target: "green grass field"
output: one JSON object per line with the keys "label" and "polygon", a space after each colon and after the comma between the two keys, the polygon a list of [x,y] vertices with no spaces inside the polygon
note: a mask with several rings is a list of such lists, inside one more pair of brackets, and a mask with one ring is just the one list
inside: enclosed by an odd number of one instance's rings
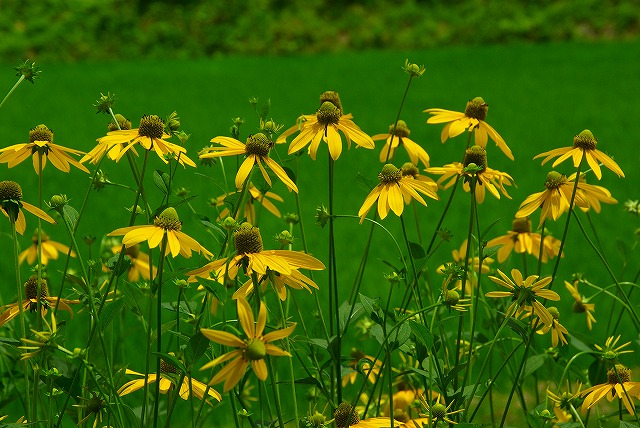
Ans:
{"label": "green grass field", "polygon": [[[441,125],[427,125],[424,109],[435,107],[461,111],[469,99],[481,95],[490,106],[487,121],[503,136],[517,160],[511,163],[490,141],[488,146],[489,166],[512,175],[518,188],[508,188],[513,200],[487,198],[479,208],[481,228],[499,219],[489,238],[501,235],[511,227],[511,217],[527,195],[541,190],[549,166],[530,159],[540,152],[571,145],[574,135],[587,128],[599,139],[599,149],[614,157],[627,176],[621,180],[608,170],[599,184],[608,188],[619,203],[604,206],[601,214],[592,216],[609,261],[617,273],[623,267],[615,242],[619,238],[632,245],[639,222],[621,209],[625,199],[639,199],[640,163],[638,146],[640,102],[640,64],[637,60],[640,42],[616,43],[489,46],[404,52],[364,52],[345,55],[269,58],[234,57],[195,61],[89,63],[68,65],[41,64],[44,76],[33,85],[25,83],[0,111],[2,147],[27,141],[29,129],[43,122],[55,132],[55,143],[88,152],[105,132],[109,117],[96,114],[92,104],[103,91],[117,94],[116,111],[130,118],[135,128],[142,114],[156,114],[163,117],[175,109],[181,117],[183,129],[192,136],[186,144],[191,158],[215,136],[227,135],[232,117],[245,117],[242,136],[255,132],[258,120],[247,100],[253,96],[271,100],[273,119],[289,128],[298,115],[314,113],[321,91],[339,91],[345,111],[353,113],[355,122],[370,135],[386,132],[396,115],[408,77],[400,68],[406,58],[427,68],[424,77],[413,81],[401,117],[410,126],[412,139],[422,144],[430,154],[432,167],[460,160],[464,136],[440,144]],[[314,226],[314,207],[327,203],[327,150],[323,143],[316,163],[303,156],[297,178],[309,243],[315,256],[326,262],[328,230]],[[381,167],[377,153],[351,148],[336,163],[336,213],[355,215],[369,190],[357,184],[358,173],[375,181]],[[91,216],[84,217],[77,236],[101,236],[127,223],[133,194],[114,187],[91,195],[88,209]],[[347,299],[369,228],[353,218],[337,221],[337,251],[340,280]],[[559,275],[567,280],[573,272],[583,272],[592,282],[604,287],[612,282],[574,225]],[[214,219],[216,214],[206,201],[221,194],[218,167],[179,170],[174,188],[185,186],[197,197],[192,204],[197,211]],[[378,260],[398,261],[397,251],[388,237],[377,229],[362,292],[372,297],[386,297],[386,283],[381,275],[390,269]],[[44,172],[44,200],[57,193],[67,194],[76,208],[81,203],[89,176],[74,169],[68,176],[48,165]],[[430,261],[428,273],[436,287],[440,282],[434,271],[465,238],[469,211],[456,208],[443,224],[454,233],[453,241],[443,244]],[[0,260],[4,286],[0,292],[5,303],[15,298],[12,250],[8,222],[1,222],[0,246],[4,255]],[[26,202],[37,203],[37,178],[29,161],[10,170],[0,164],[0,179],[17,181],[22,185]],[[417,207],[423,239],[429,240],[449,193],[444,191],[439,202],[431,201],[428,208]],[[124,162],[103,164],[113,182],[132,183],[129,167]],[[219,246],[192,219],[183,218],[186,231],[212,250]],[[268,248],[277,247],[267,239],[287,227],[286,223],[269,221],[262,230]],[[294,211],[293,198],[280,183],[273,189],[286,199],[280,211]],[[383,223],[402,243],[399,220],[391,214]],[[316,276],[321,301],[328,299],[325,273]],[[53,240],[68,242],[62,227],[45,228]],[[27,230],[21,244],[26,246],[36,223],[34,216],[27,216]],[[13,85],[10,66],[5,63],[2,81],[6,91]],[[556,223],[547,226],[559,238],[566,216]],[[147,186],[152,204],[160,200],[150,179]],[[468,193],[456,195],[457,208],[469,202]],[[568,327],[584,323],[567,315],[562,322]],[[196,267],[198,260],[178,261],[177,266]],[[227,173],[233,177],[235,161],[225,161]],[[628,273],[638,270],[637,257],[629,262]],[[397,153],[396,166],[407,160],[404,152]],[[153,158],[152,169],[164,169],[163,163]],[[49,274],[55,277],[61,266],[51,265]],[[608,308],[602,307],[599,313],[604,325]],[[410,240],[419,241],[412,223]],[[569,164],[562,164],[557,171],[570,172]],[[557,290],[563,297],[563,285],[558,281]],[[593,333],[602,342],[605,334]],[[135,349],[133,340],[124,347]],[[23,265],[23,278],[29,270]]]}

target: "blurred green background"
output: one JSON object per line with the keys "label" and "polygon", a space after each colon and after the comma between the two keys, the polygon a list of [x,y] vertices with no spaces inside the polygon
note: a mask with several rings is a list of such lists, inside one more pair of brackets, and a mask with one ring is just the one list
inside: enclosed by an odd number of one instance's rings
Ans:
{"label": "blurred green background", "polygon": [[[401,116],[412,130],[411,138],[427,149],[434,167],[460,160],[465,142],[464,136],[440,144],[441,125],[426,125],[425,108],[441,108],[462,111],[469,99],[482,95],[490,107],[487,120],[503,137],[514,153],[515,162],[508,160],[490,141],[487,147],[489,166],[512,175],[518,188],[507,188],[513,199],[488,197],[479,208],[481,228],[499,219],[488,238],[506,233],[519,204],[531,193],[541,191],[549,167],[531,159],[540,152],[571,145],[574,134],[589,128],[599,140],[598,148],[614,157],[627,176],[622,180],[606,169],[599,184],[607,187],[619,202],[592,216],[606,254],[616,274],[624,270],[618,240],[634,245],[639,220],[622,210],[626,199],[638,199],[640,114],[640,41],[636,38],[640,11],[635,2],[511,2],[508,7],[497,1],[420,2],[338,1],[267,1],[231,2],[223,8],[216,2],[98,2],[90,1],[0,2],[0,79],[3,94],[13,86],[12,68],[19,58],[29,57],[43,67],[43,75],[34,85],[23,83],[0,111],[2,147],[28,141],[28,130],[43,122],[55,132],[54,143],[88,152],[105,132],[109,117],[96,113],[92,105],[102,92],[116,94],[115,112],[130,118],[135,128],[142,114],[165,116],[177,110],[184,130],[191,135],[186,145],[191,159],[217,135],[228,135],[232,117],[246,118],[240,135],[257,132],[257,117],[247,99],[271,100],[270,117],[289,128],[300,114],[315,113],[321,91],[339,91],[345,111],[354,115],[354,121],[369,135],[386,132],[396,116],[408,78],[400,69],[405,59],[427,66],[425,76],[413,81]],[[327,203],[327,148],[323,142],[316,162],[303,155],[297,179],[311,252],[326,263],[328,230],[314,225],[315,207]],[[380,168],[377,150],[353,149],[344,152],[336,164],[336,213],[355,215],[369,191],[358,180],[359,174],[375,181]],[[77,234],[99,237],[127,224],[133,193],[110,187],[93,193]],[[337,255],[344,300],[348,296],[370,226],[351,219],[337,220]],[[220,167],[179,168],[174,188],[185,187],[198,197],[191,202],[196,211],[213,219],[217,214],[207,201],[224,193]],[[560,280],[578,271],[602,287],[612,282],[573,223],[560,271]],[[381,260],[399,263],[393,242],[377,229],[362,290],[371,297],[387,298],[387,283],[381,275],[391,271]],[[427,273],[437,288],[440,281],[434,268],[448,260],[467,234],[469,195],[459,192],[444,225],[455,236],[432,256]],[[75,169],[65,175],[49,164],[43,172],[45,201],[53,194],[66,193],[78,209],[89,182],[88,175]],[[12,249],[7,222],[0,222],[2,296],[5,303],[15,298]],[[37,203],[37,178],[29,161],[9,170],[0,164],[0,179],[19,181],[27,202]],[[443,191],[439,202],[428,200],[429,208],[417,207],[422,239],[429,240],[450,191]],[[184,206],[179,210],[185,231],[215,253],[218,245]],[[563,322],[570,330],[585,331],[583,317],[570,314],[571,299],[559,280],[554,287],[562,297]],[[271,237],[288,226],[264,213],[260,224],[266,248],[277,248]],[[112,181],[133,185],[127,163],[105,161],[102,166]],[[597,321],[591,340],[603,343],[610,302],[596,307]],[[273,189],[286,200],[278,206],[283,213],[295,211],[294,199],[279,182]],[[636,251],[619,279],[627,280],[638,271],[639,263]],[[399,220],[392,214],[383,223],[402,244]],[[44,226],[53,240],[68,243],[63,227]],[[27,213],[27,229],[20,243],[27,246],[37,221]],[[329,300],[325,274],[316,275],[322,301]],[[152,205],[161,199],[148,174],[147,187]],[[411,208],[407,211],[410,239],[418,242]],[[559,238],[566,216],[547,227]],[[49,275],[58,279],[62,263],[50,262]],[[176,266],[197,267],[200,261],[177,259]],[[167,168],[157,158],[151,157],[150,170]],[[399,166],[408,159],[401,149],[393,162]],[[235,161],[225,161],[226,173],[233,177]],[[567,162],[556,169],[568,175],[572,170]],[[520,266],[519,256],[502,267]],[[277,147],[281,159],[286,157],[286,146]],[[28,266],[22,266],[23,279],[29,274]]]}

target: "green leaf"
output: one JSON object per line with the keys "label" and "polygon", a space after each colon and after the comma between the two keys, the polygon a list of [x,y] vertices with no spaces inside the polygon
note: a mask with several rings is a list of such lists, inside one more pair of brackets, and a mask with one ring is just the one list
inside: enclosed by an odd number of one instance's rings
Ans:
{"label": "green leaf", "polygon": [[509,317],[507,321],[507,326],[513,331],[519,335],[524,339],[522,340],[526,340],[528,335],[527,325],[520,321],[513,318],[514,317]]}
{"label": "green leaf", "polygon": [[602,361],[603,360],[596,360],[588,367],[588,376],[589,380],[592,385],[596,385],[600,384],[607,383],[606,367]]}
{"label": "green leaf", "polygon": [[415,260],[422,259],[426,257],[426,253],[424,249],[420,244],[412,242],[408,242],[408,244],[412,258]]}
{"label": "green leaf", "polygon": [[315,346],[325,350],[327,350],[328,346],[328,344],[327,340],[323,339],[315,338],[311,338],[313,339],[309,339],[309,343],[310,343]]}
{"label": "green leaf", "polygon": [[123,294],[123,301],[126,306],[127,310],[128,310],[139,316],[142,316],[145,305],[146,300],[144,294],[137,285],[124,281],[122,285],[119,287],[119,291]]}
{"label": "green leaf", "polygon": [[410,320],[409,325],[417,340],[419,340],[428,350],[432,349],[434,340],[433,334],[429,331],[427,327],[422,324],[412,320]]}
{"label": "green leaf", "polygon": [[2,345],[14,346],[18,346],[22,344],[23,343],[19,340],[7,337],[0,337],[0,343],[4,344]]}
{"label": "green leaf", "polygon": [[382,328],[379,324],[375,324],[370,330],[371,335],[377,340],[380,345],[384,344],[384,336]]}
{"label": "green leaf", "polygon": [[377,316],[380,309],[377,299],[372,299],[360,293],[359,294],[360,300],[364,309],[371,318],[375,317],[380,318]]}
{"label": "green leaf", "polygon": [[193,365],[206,351],[209,346],[210,341],[199,331],[195,331],[197,332],[191,337],[185,350],[185,356],[189,365]]}
{"label": "green leaf", "polygon": [[495,220],[482,230],[482,231],[479,236],[479,242],[482,242],[491,229],[502,219],[500,218],[498,218]]}
{"label": "green leaf", "polygon": [[170,177],[167,173],[160,170],[155,170],[153,174],[153,179],[154,183],[158,189],[166,195],[169,195],[171,192],[170,181]]}
{"label": "green leaf", "polygon": [[398,348],[407,342],[411,334],[411,330],[410,326],[403,322],[398,329],[394,332],[390,334],[389,341],[391,345],[392,349]]}
{"label": "green leaf", "polygon": [[291,168],[284,166],[283,165],[283,169],[286,173],[289,178],[295,183],[298,181],[294,172]]}
{"label": "green leaf", "polygon": [[224,205],[228,208],[231,213],[235,212],[236,208],[236,207],[240,202],[241,193],[232,193],[234,194],[229,194],[225,196],[224,201]]}
{"label": "green leaf", "polygon": [[79,217],[79,214],[77,210],[68,204],[63,206],[63,217],[66,223],[69,225],[71,229],[74,229],[76,224]]}
{"label": "green leaf", "polygon": [[116,277],[120,276],[128,271],[131,265],[131,259],[126,254],[118,265],[118,261],[121,255],[117,254],[107,260],[105,264],[107,268],[111,271],[115,273]]}
{"label": "green leaf", "polygon": [[524,370],[523,374],[522,379],[524,379],[533,373],[541,367],[542,367],[546,360],[548,356],[545,354],[540,354],[538,355],[534,355],[528,358],[525,364]]}
{"label": "green leaf", "polygon": [[260,107],[259,111],[258,112],[259,117],[264,121],[269,113],[271,105],[271,102],[269,97]]}
{"label": "green leaf", "polygon": [[100,328],[104,331],[113,320],[120,311],[124,305],[123,299],[119,299],[106,306],[105,306],[100,317]]}
{"label": "green leaf", "polygon": [[639,426],[635,424],[627,422],[620,420],[619,423],[619,428],[639,428]]}
{"label": "green leaf", "polygon": [[318,388],[323,388],[322,384],[316,379],[312,377],[304,377],[306,378],[296,379],[293,381],[297,384],[299,384],[312,385]]}
{"label": "green leaf", "polygon": [[[348,320],[349,315],[352,307],[346,300],[339,308],[339,317],[340,329],[343,330]],[[351,315],[350,319],[354,319],[358,317],[363,311],[363,305],[359,303],[355,303],[353,306],[353,311]]]}
{"label": "green leaf", "polygon": [[370,192],[376,185],[376,184],[371,178],[364,176],[360,173],[358,173],[356,179],[356,183],[361,187],[368,192]]}

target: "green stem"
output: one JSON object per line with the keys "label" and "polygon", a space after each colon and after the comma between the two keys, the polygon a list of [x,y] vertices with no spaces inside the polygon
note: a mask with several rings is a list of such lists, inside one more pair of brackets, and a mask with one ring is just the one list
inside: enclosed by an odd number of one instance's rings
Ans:
{"label": "green stem", "polygon": [[19,79],[17,81],[0,103],[0,108],[2,108],[2,107],[11,94],[15,91],[20,84],[24,81],[25,77],[24,75],[20,75]]}
{"label": "green stem", "polygon": [[[167,237],[166,230],[161,244],[161,248],[159,256],[156,291],[157,297],[157,304],[156,315],[157,319],[156,324],[156,349],[157,353],[156,366],[156,381],[154,397],[154,416],[153,427],[157,428],[158,420],[160,393],[161,365],[162,341],[161,343],[162,331],[162,291],[163,287],[162,283],[164,263],[166,255]],[[153,300],[154,292],[150,294]],[[153,305],[151,301],[149,305]]]}
{"label": "green stem", "polygon": [[335,334],[335,345],[332,346],[336,353],[334,361],[335,377],[336,403],[342,403],[341,363],[342,335],[340,324],[339,308],[340,306],[338,292],[337,270],[335,248],[334,213],[334,159],[330,156],[328,157],[329,173],[329,262],[328,271],[330,295],[330,315],[332,315],[330,326],[331,334]]}
{"label": "green stem", "polygon": [[[295,384],[295,373],[292,358],[288,358],[289,363],[290,381],[292,396],[292,404],[294,409],[295,425],[297,426],[299,422],[299,415],[297,405],[297,396]],[[282,303],[282,301],[278,298],[277,298],[279,305],[281,315],[282,323],[283,328],[286,328],[286,317]],[[289,341],[285,340],[285,349],[288,353],[291,351]]]}

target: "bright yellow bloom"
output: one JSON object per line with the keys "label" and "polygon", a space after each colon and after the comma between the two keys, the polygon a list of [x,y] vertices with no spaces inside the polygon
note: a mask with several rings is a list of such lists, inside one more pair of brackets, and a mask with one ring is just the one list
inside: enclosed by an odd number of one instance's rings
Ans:
{"label": "bright yellow bloom", "polygon": [[[59,256],[59,252],[70,255],[72,257],[76,257],[76,253],[72,251],[69,253],[70,248],[63,244],[50,240],[48,235],[43,231],[41,234],[41,239],[42,251],[41,264],[46,265],[50,259],[56,260]],[[38,237],[38,232],[37,228],[32,237],[32,245],[20,253],[18,257],[19,264],[22,264],[26,260],[31,266],[37,261]]]}
{"label": "bright yellow bloom", "polygon": [[70,156],[69,154],[79,155],[85,153],[80,151],[68,148],[52,143],[53,139],[53,133],[49,128],[44,125],[39,125],[29,131],[29,143],[18,144],[10,146],[0,150],[0,163],[7,163],[10,169],[20,163],[29,157],[32,157],[34,170],[39,175],[46,165],[47,159],[58,169],[64,172],[69,172],[72,165],[88,173],[89,171],[86,167]]}
{"label": "bright yellow bloom", "polygon": [[[493,239],[487,242],[487,248],[500,245],[501,246],[497,253],[498,262],[501,263],[505,261],[514,249],[516,253],[521,254],[526,252],[538,258],[540,254],[540,245],[543,237],[538,233],[532,233],[531,220],[527,217],[522,218],[514,218],[513,223],[512,230],[507,232],[507,234]],[[558,255],[561,241],[551,236],[545,236],[542,251],[542,262],[546,262],[550,259]]]}
{"label": "bright yellow bloom", "polygon": [[621,335],[616,336],[618,337],[611,336],[607,338],[603,347],[602,347],[597,344],[594,345],[597,350],[601,352],[602,358],[608,361],[613,362],[617,361],[618,356],[622,354],[635,352],[631,350],[621,350],[627,346],[632,342],[627,342],[619,346],[616,345],[621,337]]}
{"label": "bright yellow bloom", "polygon": [[83,157],[82,162],[90,161],[95,164],[105,153],[118,152],[115,161],[117,162],[125,155],[128,150],[133,149],[136,144],[141,145],[145,150],[149,151],[153,150],[165,164],[172,158],[177,160],[182,165],[188,165],[196,168],[196,164],[186,155],[186,150],[184,147],[165,141],[171,135],[164,133],[164,121],[155,115],[146,115],[141,118],[139,128],[132,129],[116,130],[107,133],[107,135],[98,139],[99,144],[87,156]]}
{"label": "bright yellow bloom", "polygon": [[578,313],[585,313],[588,329],[592,331],[592,324],[596,322],[593,312],[595,311],[595,303],[588,303],[588,299],[585,298],[578,290],[578,281],[574,281],[573,285],[567,281],[564,281],[565,286],[575,301],[573,305],[573,312]]}
{"label": "bright yellow bloom", "polygon": [[40,303],[42,316],[46,315],[48,308],[57,306],[60,309],[68,311],[73,318],[73,312],[69,304],[80,304],[79,300],[60,299],[49,296],[46,278],[42,278],[40,282],[40,297],[38,300],[38,280],[37,275],[33,275],[24,283],[25,293],[25,301],[14,303],[3,306],[0,310],[4,310],[0,314],[0,327],[19,315],[21,311],[20,307],[22,307],[22,311],[30,310],[31,311],[36,311]]}
{"label": "bright yellow bloom", "polygon": [[506,316],[511,316],[515,313],[518,314],[524,311],[529,311],[539,317],[542,322],[547,325],[551,325],[553,320],[552,316],[549,312],[538,300],[539,298],[556,301],[560,300],[559,296],[556,292],[544,289],[551,281],[553,277],[546,277],[541,279],[536,275],[532,275],[524,279],[521,272],[517,269],[512,269],[511,274],[513,281],[508,276],[498,269],[497,272],[501,277],[488,276],[492,281],[510,290],[508,291],[495,291],[484,294],[486,297],[497,298],[509,297],[513,300],[506,312]]}
{"label": "bright yellow bloom", "polygon": [[[129,257],[131,264],[128,271],[127,278],[129,282],[138,282],[141,278],[148,281],[150,278],[151,269],[153,269],[153,277],[154,279],[157,273],[157,269],[155,266],[151,267],[148,254],[141,251],[138,244],[125,247],[125,255]],[[111,248],[114,255],[116,255],[121,251],[122,245],[116,245]]]}
{"label": "bright yellow bloom", "polygon": [[[575,174],[573,174],[568,178],[564,175],[554,171],[548,173],[544,184],[547,189],[542,192],[535,193],[529,196],[524,200],[515,216],[518,218],[528,217],[539,208],[541,208],[540,223],[540,227],[546,218],[551,218],[556,221],[564,212],[568,211],[574,186]],[[600,212],[600,202],[612,204],[618,202],[611,195],[609,191],[603,187],[591,185],[578,180],[577,190],[575,197],[575,205],[582,209],[589,209],[591,206],[596,212]]]}
{"label": "bright yellow bloom", "polygon": [[[463,184],[463,188],[466,192],[470,192],[470,185],[467,179],[470,175],[475,175],[477,178],[475,189],[475,195],[478,203],[483,203],[485,196],[485,191],[489,191],[495,198],[500,199],[500,193],[504,194],[507,198],[511,198],[504,186],[509,186],[513,184],[513,179],[509,174],[492,169],[487,166],[486,155],[486,150],[480,146],[476,145],[466,150],[465,155],[464,163],[456,162],[440,167],[433,167],[425,169],[429,173],[443,175],[437,182],[443,189],[447,189],[455,183],[458,176],[463,176],[465,179]],[[445,185],[441,184],[449,180]],[[477,167],[470,169],[474,165]]]}
{"label": "bright yellow bloom", "polygon": [[488,106],[481,97],[476,97],[468,102],[464,113],[435,108],[423,111],[433,115],[427,121],[427,123],[447,123],[443,129],[441,135],[441,140],[443,144],[448,138],[452,138],[462,134],[466,129],[470,132],[475,132],[475,144],[486,148],[489,136],[510,160],[514,160],[514,156],[502,137],[489,125],[485,121],[488,110]]}
{"label": "bright yellow bloom", "polygon": [[380,153],[380,161],[386,163],[392,159],[395,153],[396,148],[400,145],[404,147],[408,154],[412,164],[417,165],[421,161],[425,167],[429,167],[429,155],[421,146],[409,138],[410,131],[406,124],[403,120],[399,120],[394,130],[394,124],[390,125],[388,134],[377,134],[371,137],[373,141],[385,140],[386,142]]}
{"label": "bright yellow bloom", "polygon": [[568,422],[573,419],[572,412],[572,408],[575,408],[579,402],[582,384],[578,382],[576,391],[572,393],[569,389],[569,383],[567,380],[567,386],[565,392],[560,392],[556,395],[547,388],[547,395],[554,405],[555,423]]}
{"label": "bright yellow bloom", "polygon": [[22,189],[18,183],[11,181],[0,181],[0,209],[6,217],[15,222],[15,227],[17,232],[22,235],[26,227],[26,220],[21,208],[23,208],[41,219],[53,224],[56,223],[54,219],[41,209],[22,200]]}
{"label": "bright yellow bloom", "polygon": [[131,226],[118,229],[108,234],[107,236],[117,236],[124,235],[122,242],[126,248],[130,247],[144,241],[148,242],[149,248],[154,248],[160,245],[165,237],[167,241],[165,253],[165,257],[170,253],[174,258],[179,254],[186,258],[191,257],[192,251],[202,253],[205,257],[210,258],[213,254],[200,245],[197,241],[181,231],[182,226],[175,208],[169,207],[157,216],[152,225]]}
{"label": "bright yellow bloom", "polygon": [[[128,145],[129,141],[125,141],[120,143],[114,143],[103,137],[97,139],[98,144],[79,161],[82,163],[88,161],[93,164],[98,164],[105,154],[112,160],[115,161],[119,160],[121,151]],[[113,121],[109,123],[108,128],[109,132],[119,131],[117,130],[126,131],[131,130],[131,122],[119,114],[114,115],[118,122],[117,126]],[[135,147],[129,148],[137,155]]]}
{"label": "bright yellow bloom", "polygon": [[[179,394],[182,399],[188,400],[190,396],[190,392],[196,397],[201,400],[205,400],[205,390],[207,395],[207,400],[210,396],[220,402],[222,397],[216,390],[210,387],[207,392],[207,385],[195,379],[184,376],[183,381],[180,387]],[[118,395],[123,396],[140,389],[144,388],[145,384],[150,384],[157,381],[158,378],[156,373],[151,373],[147,376],[126,368],[126,374],[139,376],[142,379],[135,379],[124,384],[118,391]],[[180,375],[174,367],[162,360],[161,359],[160,370],[160,393],[165,394],[170,390],[173,389],[179,380]]]}
{"label": "bright yellow bloom", "polygon": [[[238,211],[236,218],[237,221],[242,215],[250,224],[255,224],[257,219],[256,213],[255,202],[259,202],[264,208],[276,217],[280,218],[281,214],[277,207],[271,202],[271,200],[283,202],[282,197],[270,191],[268,191],[263,194],[250,182],[248,190],[250,197],[245,204],[244,209],[244,213]],[[235,192],[233,193],[225,194],[215,199],[215,204],[216,208],[225,207],[219,212],[218,219],[220,221],[231,215],[229,208],[225,204],[225,200],[229,195],[238,194]]]}
{"label": "bright yellow bloom", "polygon": [[199,331],[208,339],[222,345],[238,349],[219,356],[203,366],[201,370],[209,369],[228,360],[232,360],[213,377],[209,383],[213,385],[224,381],[224,392],[228,391],[236,385],[245,373],[248,366],[251,365],[252,369],[258,378],[263,381],[267,379],[267,369],[264,359],[267,355],[278,356],[291,356],[291,354],[277,347],[271,343],[289,336],[295,328],[296,323],[286,328],[263,334],[266,323],[267,309],[262,301],[260,305],[257,322],[254,321],[254,316],[248,302],[241,297],[237,301],[238,318],[247,338],[243,340],[235,335],[221,330],[215,330],[203,328]]}
{"label": "bright yellow bloom", "polygon": [[269,153],[273,146],[273,142],[263,133],[258,133],[249,136],[245,144],[233,138],[221,136],[213,138],[211,142],[217,143],[221,146],[215,146],[204,149],[198,156],[202,159],[213,158],[227,156],[244,155],[245,159],[240,166],[236,175],[235,181],[235,185],[237,189],[241,188],[249,176],[252,169],[257,164],[266,182],[271,186],[272,182],[267,172],[262,164],[263,161],[289,189],[298,192],[298,188],[285,171],[279,164],[269,157]]}
{"label": "bright yellow bloom", "polygon": [[371,137],[362,131],[352,120],[352,114],[344,115],[338,93],[331,91],[326,91],[320,97],[320,107],[315,115],[301,115],[298,120],[299,124],[292,127],[281,134],[275,143],[285,143],[287,137],[300,130],[300,134],[291,142],[288,150],[289,154],[299,151],[310,143],[309,150],[310,157],[315,161],[318,148],[321,140],[325,141],[328,145],[330,155],[333,160],[337,160],[342,152],[342,141],[339,131],[345,135],[349,149],[352,139],[358,146],[373,150],[375,145]]}
{"label": "bright yellow bloom", "polygon": [[234,240],[237,254],[230,259],[221,259],[211,262],[200,268],[186,273],[190,276],[189,281],[194,282],[196,276],[208,279],[213,271],[213,277],[221,281],[226,277],[235,279],[241,266],[246,266],[246,274],[250,275],[253,271],[260,275],[265,275],[270,271],[288,276],[293,276],[293,272],[298,269],[321,270],[326,268],[320,261],[309,255],[301,252],[285,250],[264,250],[259,228],[253,226],[245,221],[234,233]]}
{"label": "bright yellow bloom", "polygon": [[606,397],[610,403],[616,396],[620,399],[629,413],[635,415],[634,405],[632,398],[640,393],[640,382],[630,382],[631,370],[620,364],[617,364],[607,372],[608,382],[604,384],[596,385],[583,391],[580,395],[585,398],[581,409],[583,413],[597,404],[601,399]]}
{"label": "bright yellow bloom", "polygon": [[551,331],[552,337],[552,345],[554,348],[558,346],[558,342],[564,345],[569,344],[564,336],[569,334],[565,327],[560,324],[558,320],[559,318],[559,310],[555,307],[549,307],[548,310],[552,317],[552,321],[551,324],[545,324],[536,332],[539,334],[544,334]]}
{"label": "bright yellow bloom", "polygon": [[[285,301],[287,296],[287,287],[298,290],[304,289],[311,293],[311,288],[319,289],[318,285],[312,280],[298,271],[298,269],[291,267],[291,274],[283,274],[269,270],[267,274],[258,276],[258,280],[264,290],[268,282],[272,284],[277,294],[281,301]],[[249,279],[233,294],[232,299],[245,298],[253,291],[254,287],[252,279]]]}
{"label": "bright yellow bloom", "polygon": [[378,201],[378,213],[381,219],[385,218],[391,209],[398,217],[402,214],[405,204],[408,204],[413,198],[425,206],[427,205],[423,198],[418,194],[421,193],[433,199],[439,199],[437,194],[431,183],[415,179],[409,175],[403,176],[402,171],[391,164],[386,164],[378,176],[380,182],[368,195],[358,213],[361,224],[373,205]]}
{"label": "bright yellow bloom", "polygon": [[551,166],[553,167],[572,157],[575,168],[579,166],[583,156],[594,173],[597,178],[601,179],[602,175],[599,163],[600,162],[620,177],[624,177],[624,174],[616,162],[604,153],[596,149],[597,140],[589,130],[585,130],[574,137],[574,143],[572,147],[558,148],[535,156],[534,159],[545,156],[547,157],[542,161],[542,165],[554,157],[560,156]]}
{"label": "bright yellow bloom", "polygon": [[370,383],[375,383],[377,378],[379,377],[382,366],[382,362],[374,357],[367,355],[363,352],[355,348],[353,348],[350,355],[351,359],[349,365],[351,370],[342,377],[342,385],[345,386],[349,384],[354,384],[357,378],[358,373],[364,374]]}

